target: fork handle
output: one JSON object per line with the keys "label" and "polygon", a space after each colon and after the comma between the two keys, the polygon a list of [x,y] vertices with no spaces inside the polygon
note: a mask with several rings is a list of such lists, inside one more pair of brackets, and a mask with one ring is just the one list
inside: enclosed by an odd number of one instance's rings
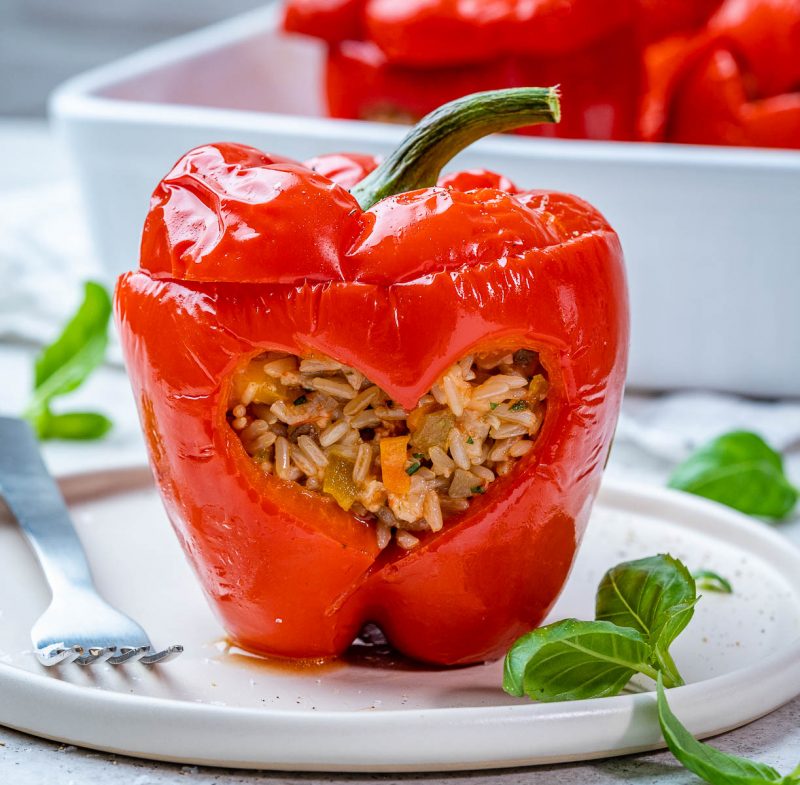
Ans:
{"label": "fork handle", "polygon": [[52,591],[68,587],[93,588],[93,582],[87,560],[60,489],[44,464],[34,433],[28,423],[16,418],[0,417],[0,492],[34,550]]}

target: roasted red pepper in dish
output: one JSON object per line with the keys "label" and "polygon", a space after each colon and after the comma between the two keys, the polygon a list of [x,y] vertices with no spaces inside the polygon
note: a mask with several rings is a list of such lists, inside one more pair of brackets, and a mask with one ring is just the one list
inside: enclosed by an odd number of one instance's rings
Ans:
{"label": "roasted red pepper in dish", "polygon": [[[543,83],[559,83],[563,92],[564,115],[558,125],[537,125],[517,130],[526,135],[605,140],[628,140],[633,138],[636,127],[640,78],[640,51],[629,29],[621,29],[568,54],[541,56],[517,56],[483,62],[439,67],[432,70],[390,64],[379,48],[371,41],[346,41],[329,49],[326,70],[326,91],[329,114],[339,118],[412,122],[438,106],[468,92]],[[607,79],[610,72],[616,77]]]}
{"label": "roasted red pepper in dish", "polygon": [[467,92],[557,81],[564,92],[564,121],[558,125],[539,125],[526,128],[524,133],[600,139],[632,139],[635,132],[640,85],[641,61],[635,0],[615,0],[601,4],[593,0],[506,0],[490,3],[454,3],[449,0],[361,0],[357,2],[331,2],[327,0],[289,0],[285,7],[284,29],[321,38],[330,44],[325,76],[328,111],[332,116],[351,119],[413,121],[442,104]]}
{"label": "roasted red pepper in dish", "polygon": [[726,0],[699,33],[692,36],[668,38],[649,47],[646,52],[647,90],[642,111],[641,130],[643,139],[654,141],[769,147],[800,148],[800,3],[795,0]]}
{"label": "roasted red pepper in dish", "polygon": [[428,116],[378,168],[369,156],[322,156],[304,165],[237,144],[206,145],[187,153],[155,189],[143,234],[141,268],[119,278],[115,308],[125,356],[156,478],[170,519],[211,603],[233,641],[253,651],[281,657],[318,658],[342,654],[367,621],[379,625],[397,650],[420,660],[448,664],[476,662],[499,656],[518,635],[542,621],[566,579],[599,486],[621,401],[628,342],[628,315],[622,255],[617,236],[599,213],[577,197],[554,192],[517,190],[506,178],[482,170],[438,176],[453,154],[486,133],[558,117],[554,90],[530,88],[469,96]]}
{"label": "roasted red pepper in dish", "polygon": [[675,35],[692,33],[703,27],[711,15],[720,4],[721,0],[639,0],[640,14],[640,26],[642,38],[646,42],[651,42]]}

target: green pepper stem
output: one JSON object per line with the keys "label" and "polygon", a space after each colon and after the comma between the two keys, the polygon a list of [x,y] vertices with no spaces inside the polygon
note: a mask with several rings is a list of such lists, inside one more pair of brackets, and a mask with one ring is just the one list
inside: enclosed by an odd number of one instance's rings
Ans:
{"label": "green pepper stem", "polygon": [[367,209],[388,196],[435,185],[442,169],[455,155],[474,142],[488,134],[505,131],[538,123],[557,123],[560,117],[559,93],[556,87],[543,88],[514,88],[472,94],[443,105],[426,116],[408,133],[397,149],[351,191],[363,209]]}

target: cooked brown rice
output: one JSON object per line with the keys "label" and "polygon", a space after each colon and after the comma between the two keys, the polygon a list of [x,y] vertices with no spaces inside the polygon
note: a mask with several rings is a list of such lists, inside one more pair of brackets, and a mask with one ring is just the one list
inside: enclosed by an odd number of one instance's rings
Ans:
{"label": "cooked brown rice", "polygon": [[387,547],[394,533],[397,545],[408,550],[418,545],[418,532],[441,530],[447,517],[467,509],[471,498],[482,493],[497,477],[506,475],[531,449],[544,417],[548,384],[536,353],[523,348],[514,352],[471,354],[449,368],[410,412],[403,409],[357,371],[324,356],[302,357],[272,351],[254,358],[234,376],[228,408],[228,420],[248,453],[264,472],[334,498],[343,509],[374,525],[379,548]]}

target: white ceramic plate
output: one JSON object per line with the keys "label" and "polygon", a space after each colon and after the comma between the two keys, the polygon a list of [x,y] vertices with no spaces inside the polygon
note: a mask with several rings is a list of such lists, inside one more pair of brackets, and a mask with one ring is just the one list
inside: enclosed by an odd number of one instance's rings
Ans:
{"label": "white ceramic plate", "polygon": [[[590,701],[537,705],[502,693],[500,663],[443,671],[356,653],[343,662],[300,670],[267,662],[229,649],[180,552],[145,470],[136,469],[77,476],[62,482],[103,594],[146,626],[157,645],[180,642],[187,646],[184,655],[169,665],[84,668],[74,665],[48,670],[39,666],[29,652],[28,630],[49,599],[34,558],[8,518],[0,518],[0,723],[64,742],[132,755],[190,763],[291,770],[360,771],[426,771],[486,768],[586,759],[652,748],[661,745],[651,692]],[[800,691],[800,553],[768,528],[712,504],[673,492],[608,486],[603,490],[570,581],[551,617],[591,617],[595,587],[604,569],[622,560],[668,551],[694,568],[711,568],[732,579],[736,592],[731,596],[708,594],[701,599],[694,620],[675,645],[675,659],[690,685],[671,692],[673,710],[693,732],[705,736],[740,725],[777,708]]]}

